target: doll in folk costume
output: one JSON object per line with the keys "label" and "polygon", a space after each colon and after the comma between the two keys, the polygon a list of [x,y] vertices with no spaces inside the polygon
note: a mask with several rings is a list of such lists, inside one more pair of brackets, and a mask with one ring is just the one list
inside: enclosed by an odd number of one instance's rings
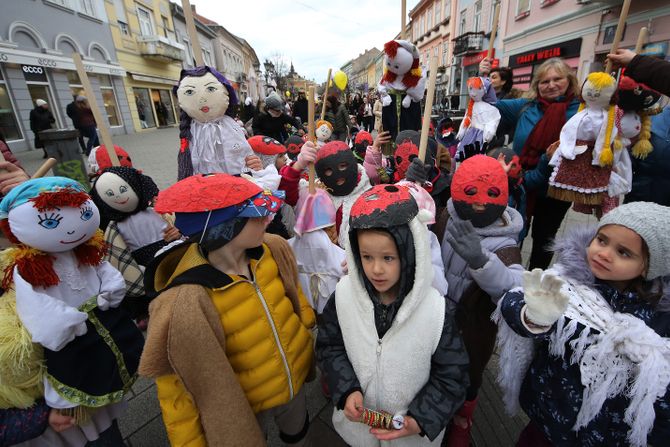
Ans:
{"label": "doll in folk costume", "polygon": [[179,84],[174,89],[182,111],[180,117],[180,150],[178,154],[178,179],[180,180],[192,175],[202,173],[222,172],[234,175],[249,171],[246,160],[254,154],[246,140],[243,128],[235,121],[233,108],[238,102],[237,96],[230,82],[220,73],[210,66],[201,66],[187,70],[182,70]]}
{"label": "doll in folk costume", "polygon": [[[104,145],[93,147],[88,157],[89,177],[96,177],[100,175],[104,169],[113,166],[108,153]],[[120,166],[133,167],[132,161],[128,153],[121,146],[114,145],[114,149]]]}
{"label": "doll in folk costume", "polygon": [[385,60],[384,65],[384,74],[378,86],[378,90],[382,104],[382,123],[383,129],[389,131],[393,139],[401,130],[419,130],[421,126],[421,117],[420,102],[424,95],[426,80],[419,65],[419,52],[415,45],[405,40],[391,40],[384,45]]}
{"label": "doll in folk costume", "polygon": [[145,294],[143,283],[144,270],[156,253],[170,242],[180,238],[180,232],[170,225],[152,208],[152,204],[159,191],[153,180],[134,168],[119,166],[106,168],[92,185],[91,196],[101,215],[110,222],[105,231],[105,239],[110,248],[104,258],[123,274],[126,285],[126,298],[125,303],[132,316],[140,321],[148,316],[148,307],[149,301]]}
{"label": "doll in folk costume", "polygon": [[331,123],[325,120],[318,120],[316,124],[315,134],[317,141],[317,147],[319,148],[326,144],[330,139],[332,135],[333,131],[333,127]]}
{"label": "doll in folk costume", "polygon": [[134,382],[144,339],[128,316],[118,305],[124,297],[125,285],[122,275],[103,259],[105,248],[102,234],[98,227],[100,219],[98,209],[79,183],[63,177],[51,177],[30,180],[15,188],[0,203],[0,227],[14,246],[3,253],[3,289],[15,291],[17,316],[33,342],[42,349],[45,368],[42,376],[43,396],[48,406],[74,417],[78,425],[58,434],[49,429],[40,437],[25,445],[55,445],[82,446],[90,441],[115,435],[120,439],[117,426],[112,424],[124,408],[123,397]]}
{"label": "doll in folk costume", "polygon": [[456,156],[457,161],[462,161],[466,158],[466,152],[465,148],[468,146],[484,148],[484,143],[490,142],[495,136],[497,128],[501,118],[499,110],[493,105],[496,101],[496,95],[490,80],[488,78],[472,77],[467,80],[468,91],[470,98],[464,119],[461,123],[458,133],[456,137],[459,141]]}
{"label": "doll in folk costume", "polygon": [[[582,87],[581,96],[584,101],[578,113],[565,123],[560,134],[560,143],[550,162],[554,168],[549,180],[548,195],[561,200],[574,202],[578,211],[590,211],[594,206],[598,212],[608,195],[612,197],[625,193],[630,186],[623,182],[610,183],[610,177],[625,179],[630,175],[625,172],[630,163],[627,151],[622,151],[620,142],[617,138],[615,95],[617,87],[615,79],[607,73],[596,72],[588,75]],[[618,177],[611,176],[613,168]]]}
{"label": "doll in folk costume", "polygon": [[627,76],[621,76],[618,88],[618,104],[620,116],[618,124],[622,144],[629,149],[633,156],[640,159],[646,158],[653,148],[650,142],[651,134],[651,115],[658,113],[651,108],[660,100],[661,94]]}

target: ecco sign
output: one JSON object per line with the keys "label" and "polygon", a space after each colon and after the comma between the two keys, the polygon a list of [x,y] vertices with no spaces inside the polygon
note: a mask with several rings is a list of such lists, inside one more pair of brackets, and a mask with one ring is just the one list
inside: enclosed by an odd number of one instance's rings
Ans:
{"label": "ecco sign", "polygon": [[22,70],[24,74],[24,78],[28,81],[47,82],[46,72],[44,68],[40,66],[28,65],[22,65]]}
{"label": "ecco sign", "polygon": [[42,68],[43,67],[33,66],[27,66],[23,65],[22,68],[23,72],[26,73],[39,74],[43,74],[44,72]]}

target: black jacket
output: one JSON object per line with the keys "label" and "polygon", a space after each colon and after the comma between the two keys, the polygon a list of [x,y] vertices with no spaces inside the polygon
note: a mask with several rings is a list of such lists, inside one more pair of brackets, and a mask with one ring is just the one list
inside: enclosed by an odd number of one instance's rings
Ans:
{"label": "black jacket", "polygon": [[29,117],[30,123],[30,127],[33,132],[38,132],[44,130],[50,129],[52,123],[55,123],[55,119],[53,115],[50,110],[39,107],[35,107],[30,113]]}
{"label": "black jacket", "polygon": [[288,124],[300,129],[302,126],[298,121],[285,113],[276,118],[266,113],[260,113],[253,119],[252,128],[254,135],[261,135],[273,138],[282,143],[289,137],[284,125]]}
{"label": "black jacket", "polygon": [[73,125],[74,128],[79,129],[80,127],[80,120],[79,111],[77,107],[75,102],[73,101],[66,106],[66,112],[68,116],[72,121]]}
{"label": "black jacket", "polygon": [[665,95],[670,95],[670,62],[649,56],[640,55],[636,55],[627,67],[625,74],[637,81],[643,83]]}
{"label": "black jacket", "polygon": [[293,105],[293,116],[300,119],[303,123],[308,123],[308,103],[307,99],[303,98],[299,98]]}

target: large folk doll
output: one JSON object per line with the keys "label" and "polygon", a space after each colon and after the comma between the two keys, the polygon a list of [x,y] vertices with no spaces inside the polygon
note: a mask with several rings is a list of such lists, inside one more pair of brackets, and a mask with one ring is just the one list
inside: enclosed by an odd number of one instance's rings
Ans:
{"label": "large folk doll", "polygon": [[660,100],[661,94],[627,76],[622,76],[619,81],[617,104],[620,110],[619,129],[623,145],[629,149],[634,157],[642,159],[646,158],[653,148],[650,142],[651,132],[651,117],[654,113],[651,108]]}
{"label": "large folk doll", "polygon": [[371,186],[364,168],[356,162],[356,158],[347,144],[341,141],[332,141],[320,148],[317,154],[317,159],[315,163],[315,170],[318,177],[330,195],[337,211],[336,216],[336,226],[338,235],[339,246],[344,247],[348,232],[349,212],[355,200],[366,190]]}
{"label": "large folk doll", "polygon": [[104,170],[96,180],[91,191],[92,199],[100,211],[102,217],[109,221],[105,234],[105,239],[110,248],[105,258],[123,274],[126,284],[127,306],[134,318],[142,319],[148,315],[148,299],[146,299],[143,284],[144,270],[157,252],[167,244],[166,235],[175,239],[179,237],[178,232],[163,219],[151,206],[159,191],[152,179],[133,168],[125,167],[111,167]]}
{"label": "large folk doll", "polygon": [[233,175],[248,171],[244,160],[253,153],[246,140],[243,128],[234,119],[233,107],[238,103],[237,96],[230,82],[220,73],[210,66],[201,66],[188,70],[182,70],[179,85],[173,90],[177,96],[181,110],[180,121],[180,150],[178,156],[178,180],[195,174],[221,172]]}
{"label": "large folk doll", "polygon": [[384,45],[385,60],[384,65],[384,74],[378,86],[378,90],[382,103],[382,123],[383,129],[390,132],[393,139],[401,130],[419,130],[421,126],[421,117],[420,102],[424,95],[426,80],[419,65],[419,52],[415,45],[405,40],[391,40]]}
{"label": "large folk doll", "polygon": [[[589,74],[582,87],[581,95],[584,102],[581,110],[570,119],[563,127],[560,134],[560,144],[549,163],[555,167],[550,177],[548,195],[561,200],[573,202],[578,206],[583,205],[600,207],[607,196],[613,164],[616,170],[626,165],[627,152],[620,150],[620,142],[615,142],[618,133],[615,125],[616,109],[615,102],[616,80],[607,73],[597,72]],[[608,195],[613,196],[625,192],[610,190]],[[618,172],[619,177],[625,178],[626,173]]]}
{"label": "large folk doll", "polygon": [[49,430],[33,445],[82,445],[97,438],[120,413],[124,396],[134,382],[144,340],[141,334],[119,305],[124,296],[125,285],[122,275],[103,259],[105,244],[98,226],[100,219],[98,209],[79,183],[62,176],[30,180],[13,189],[0,203],[0,227],[14,246],[4,253],[4,267],[3,289],[15,289],[17,315],[33,341],[43,348],[45,371],[43,376],[44,398],[47,405],[65,414],[74,415],[79,426],[57,435]]}
{"label": "large folk doll", "polygon": [[484,143],[488,143],[495,137],[497,128],[501,118],[500,113],[496,107],[492,105],[496,102],[496,95],[489,78],[473,77],[467,80],[468,92],[470,98],[464,119],[461,123],[458,133],[456,137],[459,141],[456,155],[457,161],[462,161],[466,158],[465,147],[471,145],[475,146],[478,142],[480,147],[484,147]]}

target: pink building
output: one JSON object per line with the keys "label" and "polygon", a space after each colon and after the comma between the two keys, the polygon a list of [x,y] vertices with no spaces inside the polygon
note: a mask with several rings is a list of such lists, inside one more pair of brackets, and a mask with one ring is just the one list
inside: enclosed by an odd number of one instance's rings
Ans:
{"label": "pink building", "polygon": [[[528,87],[534,71],[545,60],[552,57],[561,57],[575,70],[580,80],[593,71],[602,70],[605,56],[611,47],[623,1],[592,2],[588,0],[511,0],[501,18],[500,31],[504,36],[503,40],[504,52],[501,64],[513,68],[516,87],[524,89]],[[640,28],[645,26],[650,30],[649,42],[642,52],[667,58],[670,35],[670,5],[667,0],[645,0],[632,3],[626,23],[626,29],[619,47],[632,49],[635,45]]]}

